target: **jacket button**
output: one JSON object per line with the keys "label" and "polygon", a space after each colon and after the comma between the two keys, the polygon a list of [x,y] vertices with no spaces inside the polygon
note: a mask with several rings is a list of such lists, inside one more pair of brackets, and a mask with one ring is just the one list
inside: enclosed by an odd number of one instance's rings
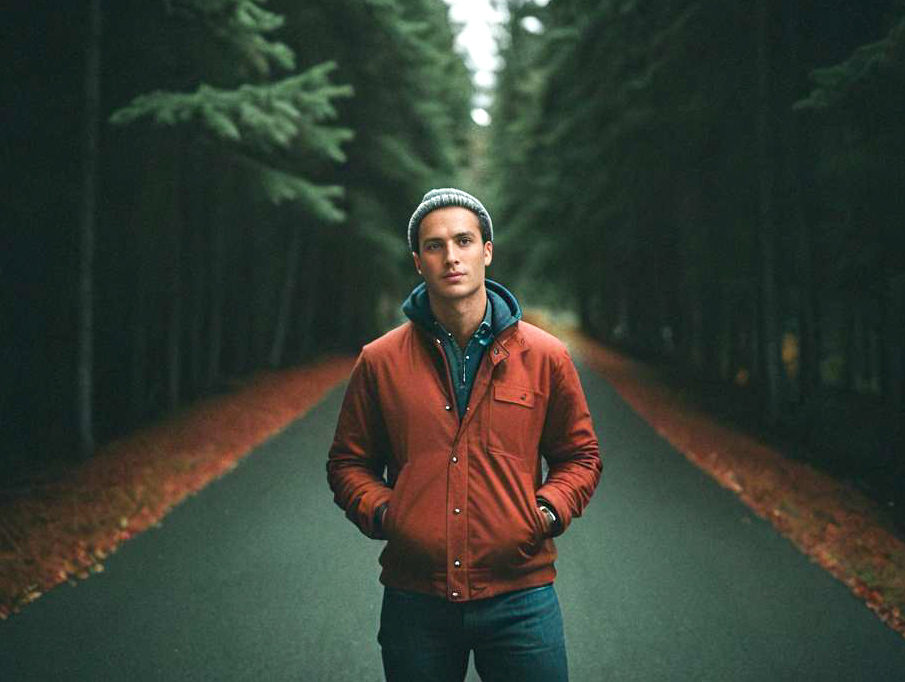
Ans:
{"label": "jacket button", "polygon": [[457,463],[458,461],[458,460],[457,456],[453,455],[451,459],[453,463]]}
{"label": "jacket button", "polygon": [[459,560],[455,560],[454,563],[454,567],[458,568],[459,567],[461,566],[461,562]]}
{"label": "jacket button", "polygon": [[459,592],[455,591],[454,590],[451,594],[452,597],[454,598],[458,598],[459,596]]}
{"label": "jacket button", "polygon": [[461,509],[459,508],[454,508],[453,512],[455,513],[453,514],[459,514],[461,513]]}
{"label": "jacket button", "polygon": [[451,407],[448,403],[446,406],[445,404],[445,408],[447,411],[451,410]]}

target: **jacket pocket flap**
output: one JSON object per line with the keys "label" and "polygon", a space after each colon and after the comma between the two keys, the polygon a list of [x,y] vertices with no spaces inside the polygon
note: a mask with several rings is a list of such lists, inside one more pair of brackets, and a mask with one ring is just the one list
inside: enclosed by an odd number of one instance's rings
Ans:
{"label": "jacket pocket flap", "polygon": [[501,401],[521,405],[529,408],[534,406],[535,398],[535,393],[531,390],[512,385],[494,384],[494,399]]}

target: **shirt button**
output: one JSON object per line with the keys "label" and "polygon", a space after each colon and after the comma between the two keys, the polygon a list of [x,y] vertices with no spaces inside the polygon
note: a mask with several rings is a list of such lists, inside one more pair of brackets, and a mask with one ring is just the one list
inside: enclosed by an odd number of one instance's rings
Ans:
{"label": "shirt button", "polygon": [[459,560],[455,560],[454,563],[454,567],[458,568],[459,567],[461,566],[461,562]]}
{"label": "shirt button", "polygon": [[453,512],[455,513],[453,514],[459,514],[461,513],[461,509],[459,508],[454,508]]}

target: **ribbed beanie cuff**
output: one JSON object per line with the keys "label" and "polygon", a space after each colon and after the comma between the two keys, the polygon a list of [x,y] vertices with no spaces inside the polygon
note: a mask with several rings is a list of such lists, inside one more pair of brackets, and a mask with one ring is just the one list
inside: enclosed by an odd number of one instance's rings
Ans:
{"label": "ribbed beanie cuff", "polygon": [[413,252],[417,252],[418,232],[422,220],[430,212],[437,209],[450,206],[459,206],[470,210],[478,216],[481,226],[483,240],[493,242],[493,228],[490,215],[480,201],[470,194],[461,190],[453,188],[440,188],[431,190],[425,194],[420,204],[411,217],[408,228],[408,240],[410,248]]}

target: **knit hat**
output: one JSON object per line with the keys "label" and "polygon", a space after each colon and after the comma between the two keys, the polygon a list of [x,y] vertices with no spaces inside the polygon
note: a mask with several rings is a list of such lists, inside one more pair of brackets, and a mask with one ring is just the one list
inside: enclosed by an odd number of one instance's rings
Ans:
{"label": "knit hat", "polygon": [[417,253],[418,233],[422,219],[430,212],[437,209],[450,206],[459,206],[470,210],[478,216],[481,226],[482,240],[493,242],[493,229],[490,215],[480,201],[470,194],[456,188],[441,188],[431,190],[425,194],[420,204],[415,211],[410,220],[408,228],[408,239],[411,250]]}

